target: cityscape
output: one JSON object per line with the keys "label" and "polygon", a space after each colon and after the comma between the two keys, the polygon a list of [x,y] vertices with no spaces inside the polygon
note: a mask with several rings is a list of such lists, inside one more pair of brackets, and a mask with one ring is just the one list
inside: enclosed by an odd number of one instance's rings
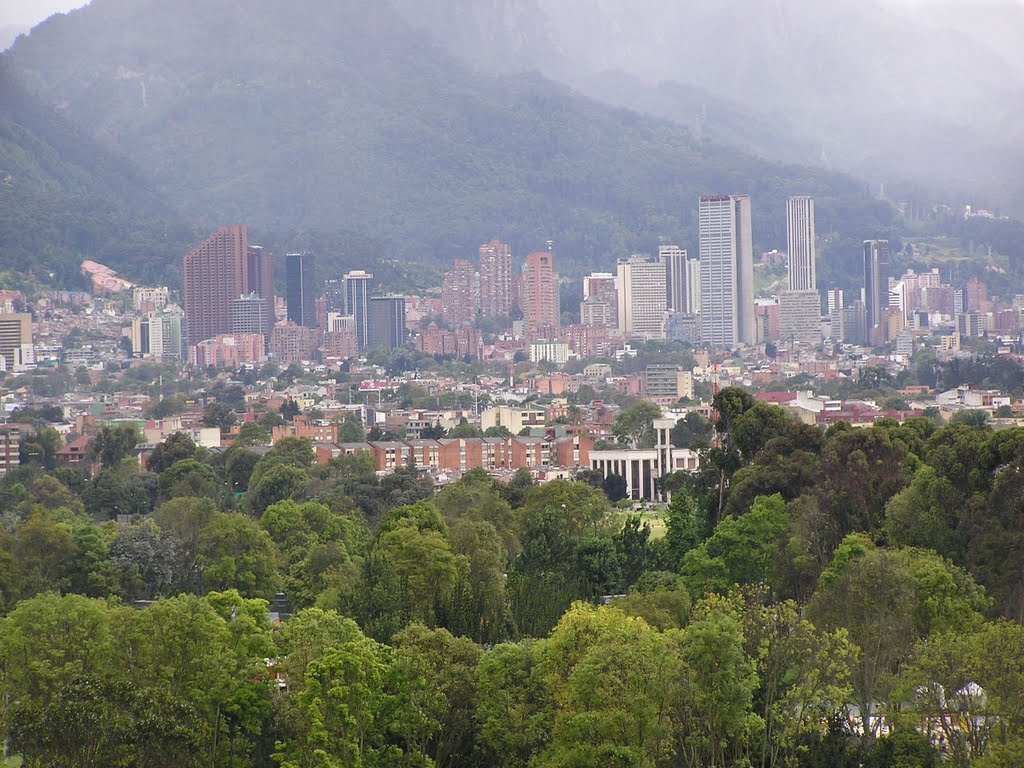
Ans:
{"label": "cityscape", "polygon": [[1021,768],[1024,764],[1024,116],[1024,0],[745,1],[305,0],[300,3],[139,0],[10,0],[0,10],[0,323],[0,768]]}

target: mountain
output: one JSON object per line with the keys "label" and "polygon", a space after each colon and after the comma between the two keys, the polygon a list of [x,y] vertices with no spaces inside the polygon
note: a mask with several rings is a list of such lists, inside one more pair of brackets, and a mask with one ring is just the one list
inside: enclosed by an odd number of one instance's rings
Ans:
{"label": "mountain", "polygon": [[12,47],[11,56],[20,74],[36,93],[105,144],[127,155],[191,219],[208,227],[230,221],[280,233],[351,230],[386,241],[392,258],[447,260],[472,253],[482,240],[500,234],[521,254],[553,238],[561,267],[603,265],[636,249],[651,250],[662,236],[695,248],[696,201],[700,193],[750,193],[754,198],[756,238],[764,248],[784,245],[784,196],[800,193],[819,197],[819,229],[845,245],[836,259],[840,273],[856,268],[856,239],[890,233],[893,210],[871,198],[857,179],[810,168],[769,163],[692,133],[674,123],[607,106],[535,73],[507,76],[481,75],[428,39],[382,0],[177,0],[96,0],[88,7],[44,22]]}
{"label": "mountain", "polygon": [[[482,70],[506,73],[533,69],[576,86],[609,71],[633,77],[650,87],[673,83],[702,89],[776,125],[778,131],[815,146],[814,156],[893,189],[925,184],[947,200],[963,200],[1024,213],[1024,187],[1016,170],[1024,163],[1024,59],[1018,42],[1024,38],[1024,8],[1007,0],[906,4],[860,0],[805,1],[693,0],[563,0],[554,4],[531,0],[396,0],[406,19]],[[622,106],[638,107],[634,91],[586,88],[590,94]]]}
{"label": "mountain", "polygon": [[27,286],[50,283],[71,286],[77,285],[79,261],[90,258],[127,270],[134,276],[165,274],[168,263],[176,270],[182,246],[195,238],[131,162],[103,146],[26,91],[13,75],[6,56],[0,56],[0,277],[5,285]]}

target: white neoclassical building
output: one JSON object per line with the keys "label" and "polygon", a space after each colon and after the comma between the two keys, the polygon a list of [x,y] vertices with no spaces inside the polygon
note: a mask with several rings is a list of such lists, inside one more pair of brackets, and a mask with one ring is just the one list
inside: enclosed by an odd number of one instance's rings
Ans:
{"label": "white neoclassical building", "polygon": [[637,501],[670,501],[669,495],[658,482],[664,475],[678,471],[696,472],[699,468],[699,453],[690,449],[674,448],[671,443],[671,431],[676,422],[672,419],[656,419],[653,423],[656,436],[656,446],[648,449],[627,449],[590,452],[591,469],[601,472],[606,479],[609,475],[618,475],[625,478],[627,498]]}

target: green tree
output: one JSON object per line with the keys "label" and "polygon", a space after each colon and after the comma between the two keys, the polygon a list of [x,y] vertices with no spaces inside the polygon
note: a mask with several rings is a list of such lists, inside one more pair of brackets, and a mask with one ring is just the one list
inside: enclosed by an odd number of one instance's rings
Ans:
{"label": "green tree", "polygon": [[233,407],[227,403],[218,401],[210,403],[205,407],[203,414],[203,422],[205,426],[220,429],[222,433],[226,433],[237,421],[237,415]]}
{"label": "green tree", "polygon": [[709,539],[688,552],[683,558],[681,570],[690,595],[700,596],[710,592],[726,593],[736,585],[773,585],[778,583],[777,574],[789,522],[785,504],[780,495],[757,498],[749,513],[739,518],[726,517],[716,528]]}
{"label": "green tree", "polygon": [[117,466],[124,459],[131,455],[140,438],[135,425],[125,425],[113,427],[104,427],[89,445],[90,456],[99,460],[105,469]]}
{"label": "green tree", "polygon": [[184,496],[204,497],[219,500],[224,496],[223,482],[209,466],[191,458],[187,458],[176,462],[161,473],[158,480],[159,498],[163,501]]}
{"label": "green tree", "polygon": [[188,434],[177,432],[167,438],[156,446],[151,453],[146,465],[149,471],[158,474],[163,472],[180,460],[196,458],[197,446]]}
{"label": "green tree", "polygon": [[661,417],[661,410],[659,406],[649,402],[640,402],[620,412],[612,428],[613,435],[619,443],[633,448],[650,447],[654,444],[654,438],[653,421]]}
{"label": "green tree", "polygon": [[197,563],[205,588],[213,590],[224,590],[235,589],[247,596],[270,597],[278,588],[278,575],[276,567],[276,554],[273,542],[269,535],[258,523],[247,516],[239,514],[218,514],[199,532],[197,543]]}
{"label": "green tree", "polygon": [[270,445],[272,440],[271,431],[265,426],[255,421],[250,421],[242,424],[234,441],[233,445],[240,447],[262,446],[266,446]]}

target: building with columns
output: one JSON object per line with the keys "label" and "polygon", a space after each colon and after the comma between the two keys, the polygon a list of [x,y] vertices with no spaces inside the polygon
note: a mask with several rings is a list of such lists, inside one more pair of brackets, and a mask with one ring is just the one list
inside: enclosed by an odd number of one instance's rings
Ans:
{"label": "building with columns", "polygon": [[590,468],[602,473],[605,478],[612,474],[625,478],[627,498],[636,501],[670,502],[670,494],[666,492],[660,481],[665,475],[678,471],[696,472],[699,468],[699,453],[689,449],[674,448],[671,443],[671,431],[676,422],[672,419],[655,419],[653,425],[656,435],[656,446],[649,449],[626,449],[589,452]]}

